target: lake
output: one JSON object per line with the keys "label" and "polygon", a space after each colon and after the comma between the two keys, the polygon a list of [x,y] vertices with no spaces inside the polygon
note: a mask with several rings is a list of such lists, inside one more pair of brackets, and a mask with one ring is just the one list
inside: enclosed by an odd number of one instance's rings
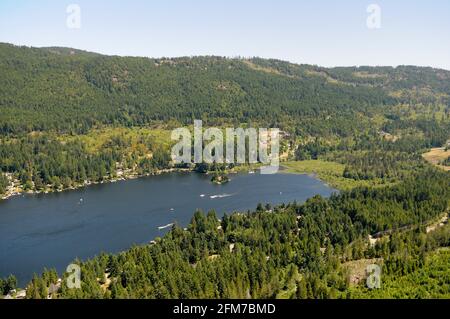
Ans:
{"label": "lake", "polygon": [[147,243],[158,236],[163,236],[170,227],[163,229],[158,228],[176,222],[182,226],[187,226],[196,209],[208,210],[215,209],[219,217],[225,213],[255,209],[258,202],[276,204],[295,201],[301,202],[317,194],[328,196],[334,191],[322,182],[307,175],[301,175],[280,173],[275,175],[243,174],[231,175],[231,182],[223,185],[216,185],[210,182],[210,176],[193,173],[172,173],[162,175],[91,186],[81,189],[57,193],[19,196],[0,202],[0,278],[13,274],[18,278],[20,285],[25,285],[31,278],[33,273],[41,273],[44,267],[55,268],[60,273],[77,257],[83,260],[103,252],[113,253],[125,250],[134,244]]}

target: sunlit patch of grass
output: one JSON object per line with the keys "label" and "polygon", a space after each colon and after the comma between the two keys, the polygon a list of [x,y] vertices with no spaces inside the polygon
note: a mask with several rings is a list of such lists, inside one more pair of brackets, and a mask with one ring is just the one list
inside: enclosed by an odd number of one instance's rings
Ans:
{"label": "sunlit patch of grass", "polygon": [[422,156],[425,160],[439,168],[441,168],[447,171],[450,171],[450,166],[440,165],[440,163],[450,157],[450,150],[446,150],[445,148],[433,148],[428,152],[424,154],[422,154]]}
{"label": "sunlit patch of grass", "polygon": [[370,180],[357,180],[346,178],[343,175],[345,165],[335,162],[319,160],[307,160],[305,161],[291,161],[282,163],[282,167],[284,167],[284,172],[288,173],[303,174],[310,174],[325,182],[331,186],[340,190],[348,190],[362,186],[376,186],[387,185],[378,179]]}
{"label": "sunlit patch of grass", "polygon": [[87,151],[91,153],[95,153],[102,149],[105,144],[115,137],[121,137],[130,141],[130,149],[131,151],[141,147],[144,141],[152,141],[153,144],[159,147],[169,148],[172,143],[170,139],[170,130],[135,127],[130,128],[122,127],[106,127],[104,128],[91,130],[89,133],[82,135],[62,135],[57,138],[62,142],[67,142],[75,140],[81,140],[86,146]]}

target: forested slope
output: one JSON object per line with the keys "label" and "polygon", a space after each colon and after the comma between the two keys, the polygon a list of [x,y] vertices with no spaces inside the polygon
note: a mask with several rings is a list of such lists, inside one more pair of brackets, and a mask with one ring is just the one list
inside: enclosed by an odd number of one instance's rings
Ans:
{"label": "forested slope", "polygon": [[[417,163],[417,153],[433,146],[442,146],[450,136],[450,71],[406,66],[396,67],[325,68],[308,65],[299,65],[276,60],[253,59],[230,59],[218,57],[164,58],[157,59],[108,56],[67,48],[29,48],[0,43],[0,171],[0,195],[11,185],[7,193],[60,189],[113,178],[121,171],[131,171],[135,174],[147,174],[169,166],[167,145],[162,146],[158,138],[148,139],[148,132],[134,129],[156,127],[168,130],[178,126],[192,124],[193,119],[202,119],[207,126],[245,125],[279,127],[291,134],[284,144],[293,152],[300,145],[295,155],[297,160],[322,158],[346,164],[345,178],[354,179],[397,179],[406,170],[395,159]],[[103,144],[92,147],[85,142],[86,137],[104,129],[112,130],[102,138]],[[151,159],[154,153],[158,159]]]}
{"label": "forested slope", "polygon": [[[237,124],[258,121],[268,125],[290,128],[295,124],[301,132],[306,133],[349,135],[355,129],[364,129],[365,121],[377,114],[393,116],[393,107],[414,102],[448,105],[450,97],[450,71],[412,67],[384,68],[343,68],[327,69],[313,66],[292,64],[280,61],[256,59],[229,59],[218,57],[203,57],[164,59],[104,56],[71,49],[55,48],[39,49],[0,44],[0,129],[2,133],[16,133],[40,130],[54,130],[62,132],[84,132],[96,125],[107,124],[117,124],[131,126],[148,124],[157,121],[173,120],[186,124],[192,123],[192,119],[204,119],[209,125],[225,122]],[[362,117],[362,121],[350,122],[358,116]],[[444,113],[448,116],[448,108]]]}

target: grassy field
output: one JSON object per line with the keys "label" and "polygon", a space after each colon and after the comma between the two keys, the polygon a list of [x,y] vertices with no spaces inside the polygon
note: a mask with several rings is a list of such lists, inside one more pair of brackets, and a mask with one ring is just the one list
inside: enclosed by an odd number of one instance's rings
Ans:
{"label": "grassy field", "polygon": [[66,142],[78,139],[82,141],[86,146],[88,151],[92,153],[98,152],[105,144],[115,137],[122,137],[130,141],[130,148],[134,150],[140,147],[146,142],[151,142],[151,143],[168,149],[171,144],[170,136],[171,131],[167,130],[150,128],[140,128],[132,127],[134,128],[116,127],[105,127],[105,128],[93,130],[86,134],[73,136],[69,135],[62,135],[57,138],[62,142]]}
{"label": "grassy field", "polygon": [[450,157],[450,148],[449,150],[445,150],[445,148],[433,148],[428,152],[422,155],[425,160],[434,165],[447,171],[450,171],[450,166],[439,165],[440,162],[445,160]]}
{"label": "grassy field", "polygon": [[442,248],[433,252],[428,255],[424,266],[408,274],[399,276],[387,275],[381,277],[381,289],[369,289],[364,286],[364,280],[357,288],[350,288],[351,298],[389,298],[443,298],[447,299],[450,298],[450,273],[447,268],[450,262],[450,248]]}
{"label": "grassy field", "polygon": [[364,283],[367,277],[366,270],[368,266],[374,264],[381,265],[383,260],[374,258],[375,259],[362,259],[350,261],[341,265],[348,270],[349,276],[349,281],[351,286],[355,286],[359,284]]}
{"label": "grassy field", "polygon": [[339,163],[320,160],[307,160],[305,161],[297,161],[283,162],[281,167],[284,167],[286,173],[305,174],[311,174],[325,182],[331,186],[340,190],[347,190],[361,186],[372,186],[385,185],[381,180],[372,180],[368,181],[362,180],[355,180],[343,177],[343,173],[345,168],[345,165]]}

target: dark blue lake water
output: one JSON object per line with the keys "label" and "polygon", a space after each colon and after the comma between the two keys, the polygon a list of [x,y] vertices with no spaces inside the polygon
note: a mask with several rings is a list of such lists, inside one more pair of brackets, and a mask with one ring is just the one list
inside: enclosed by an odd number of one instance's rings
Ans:
{"label": "dark blue lake water", "polygon": [[215,185],[210,182],[210,177],[193,173],[175,173],[107,184],[96,185],[81,189],[59,193],[19,196],[0,202],[0,278],[12,274],[16,275],[21,285],[25,285],[34,272],[41,273],[44,267],[57,269],[61,273],[74,258],[84,259],[95,256],[101,252],[117,252],[127,249],[132,245],[146,243],[158,236],[162,236],[168,230],[157,228],[176,222],[183,226],[187,225],[196,209],[208,210],[215,209],[219,216],[226,212],[254,209],[259,202],[276,204],[296,201],[300,202],[317,194],[328,196],[335,191],[319,181],[307,175],[281,174],[271,175],[249,174],[231,175],[231,182],[224,185]]}

